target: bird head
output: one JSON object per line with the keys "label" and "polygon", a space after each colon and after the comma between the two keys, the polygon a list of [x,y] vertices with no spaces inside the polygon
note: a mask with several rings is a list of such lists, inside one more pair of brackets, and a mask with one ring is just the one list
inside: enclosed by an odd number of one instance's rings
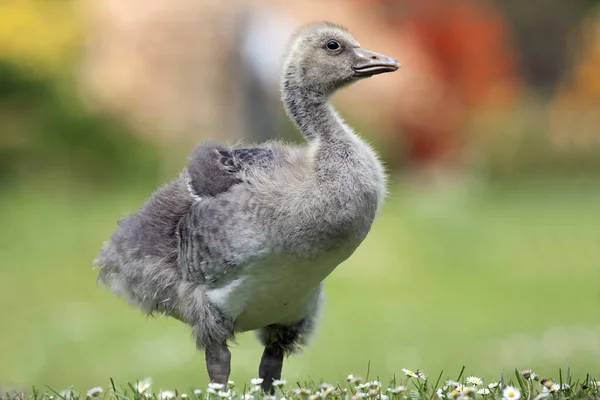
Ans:
{"label": "bird head", "polygon": [[311,24],[298,29],[289,42],[284,68],[284,82],[292,81],[305,88],[319,93],[330,94],[337,89],[361,79],[367,78],[378,74],[396,71],[400,66],[398,61],[390,57],[362,48],[355,38],[345,28],[325,22]]}

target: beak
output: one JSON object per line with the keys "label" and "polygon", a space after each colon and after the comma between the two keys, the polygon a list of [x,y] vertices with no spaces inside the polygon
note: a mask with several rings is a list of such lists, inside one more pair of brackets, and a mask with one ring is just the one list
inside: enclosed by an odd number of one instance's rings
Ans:
{"label": "beak", "polygon": [[355,77],[369,77],[378,74],[395,71],[400,68],[400,63],[396,60],[390,57],[360,48],[355,48],[354,51],[357,59],[353,67]]}

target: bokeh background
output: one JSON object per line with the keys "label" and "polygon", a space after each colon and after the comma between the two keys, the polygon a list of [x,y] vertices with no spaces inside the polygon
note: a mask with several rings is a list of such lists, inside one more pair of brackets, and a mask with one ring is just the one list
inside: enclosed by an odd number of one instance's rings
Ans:
{"label": "bokeh background", "polygon": [[[0,391],[48,385],[59,390],[74,384],[78,389],[153,376],[156,389],[201,387],[207,383],[202,354],[196,353],[189,329],[176,320],[148,318],[96,284],[92,261],[123,215],[134,211],[154,189],[180,171],[191,148],[204,139],[258,141],[276,137],[301,140],[282,113],[277,90],[281,55],[290,32],[302,23],[325,19],[348,26],[364,47],[398,58],[404,66],[398,72],[367,79],[339,93],[334,101],[348,121],[381,152],[390,173],[390,195],[370,235],[354,256],[327,278],[328,303],[321,326],[310,347],[284,365],[285,379],[340,381],[349,373],[387,379],[405,367],[455,377],[462,366],[489,380],[518,368],[532,368],[540,375],[554,375],[569,362],[573,374],[600,373],[600,2],[573,0],[303,0],[226,1],[178,0],[5,0],[0,3]],[[242,335],[233,350],[233,380],[255,378],[261,350],[252,333]]]}

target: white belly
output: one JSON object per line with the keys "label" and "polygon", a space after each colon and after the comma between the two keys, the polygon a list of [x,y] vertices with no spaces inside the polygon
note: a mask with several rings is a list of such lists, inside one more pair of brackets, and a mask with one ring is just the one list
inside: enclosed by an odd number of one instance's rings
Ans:
{"label": "white belly", "polygon": [[233,318],[235,331],[240,332],[258,329],[276,323],[283,324],[297,322],[309,314],[318,300],[319,285],[333,270],[337,265],[349,256],[353,251],[340,250],[333,253],[325,254],[315,260],[300,259],[286,255],[273,256],[259,264],[248,266],[238,278],[230,283],[220,288],[209,290],[208,295],[209,299],[225,312]]}

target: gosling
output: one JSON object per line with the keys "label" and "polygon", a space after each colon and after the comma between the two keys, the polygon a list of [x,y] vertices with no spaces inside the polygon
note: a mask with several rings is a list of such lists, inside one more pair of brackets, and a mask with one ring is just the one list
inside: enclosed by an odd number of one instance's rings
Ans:
{"label": "gosling", "polygon": [[212,382],[226,384],[229,378],[231,356],[228,344],[238,332],[255,331],[264,348],[258,371],[264,391],[273,393],[273,380],[280,379],[284,357],[298,351],[314,330],[324,297],[323,280],[359,246],[369,232],[386,193],[386,175],[376,152],[345,123],[329,102],[336,90],[367,77],[397,70],[400,64],[395,59],[363,49],[352,35],[342,27],[326,22],[303,26],[291,37],[283,68],[280,88],[282,100],[287,114],[304,136],[306,143],[299,146],[270,141],[253,148],[236,148],[210,141],[203,142],[193,151],[186,166],[177,178],[158,189],[137,212],[119,221],[118,228],[103,246],[95,262],[99,269],[98,281],[148,314],[161,313],[178,319],[192,327],[197,349],[204,351],[209,378]]}

